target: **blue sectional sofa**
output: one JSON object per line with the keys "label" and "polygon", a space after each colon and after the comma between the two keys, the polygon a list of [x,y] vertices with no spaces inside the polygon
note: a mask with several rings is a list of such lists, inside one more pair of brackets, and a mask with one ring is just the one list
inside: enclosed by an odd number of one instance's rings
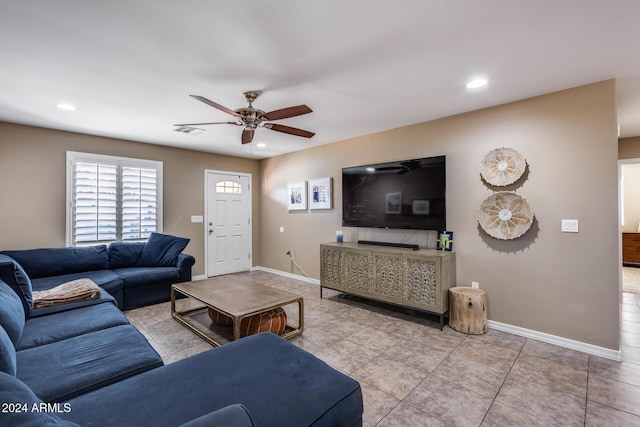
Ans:
{"label": "blue sectional sofa", "polygon": [[32,282],[33,290],[45,290],[79,278],[89,278],[114,298],[118,307],[124,310],[169,301],[171,284],[191,280],[191,269],[195,262],[195,257],[181,252],[190,240],[153,232],[148,242],[117,242],[106,245],[83,247],[49,248],[21,250],[7,250],[0,252],[0,261],[7,261],[7,256],[18,263]]}
{"label": "blue sectional sofa", "polygon": [[309,353],[271,333],[253,335],[165,366],[157,353],[144,337],[132,326],[107,293],[101,299],[49,307],[46,312],[33,310],[32,284],[21,265],[13,259],[6,257],[0,259],[0,426],[182,426],[285,426],[361,426],[363,406],[361,389],[358,382],[332,368]]}

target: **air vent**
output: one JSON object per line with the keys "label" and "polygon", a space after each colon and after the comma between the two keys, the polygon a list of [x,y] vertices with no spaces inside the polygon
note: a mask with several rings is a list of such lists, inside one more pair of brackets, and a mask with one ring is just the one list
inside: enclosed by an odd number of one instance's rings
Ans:
{"label": "air vent", "polygon": [[186,126],[182,126],[175,129],[174,128],[175,131],[194,135],[199,134],[205,131],[205,129],[198,128]]}

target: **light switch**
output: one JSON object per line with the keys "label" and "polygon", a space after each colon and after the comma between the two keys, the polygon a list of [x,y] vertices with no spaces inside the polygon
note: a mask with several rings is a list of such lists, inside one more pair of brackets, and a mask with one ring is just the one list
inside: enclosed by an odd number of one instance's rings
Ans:
{"label": "light switch", "polygon": [[192,215],[191,218],[191,222],[194,223],[202,223],[203,221],[203,216],[201,215]]}
{"label": "light switch", "polygon": [[579,229],[579,223],[578,219],[562,219],[561,224],[561,231],[563,232],[574,233],[578,233]]}

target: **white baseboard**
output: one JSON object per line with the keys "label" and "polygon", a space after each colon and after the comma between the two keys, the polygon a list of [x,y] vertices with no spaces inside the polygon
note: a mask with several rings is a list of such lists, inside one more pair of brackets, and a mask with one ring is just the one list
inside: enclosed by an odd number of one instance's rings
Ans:
{"label": "white baseboard", "polygon": [[257,270],[271,273],[298,280],[317,285],[321,282],[317,279],[310,278],[305,276],[299,275],[265,267],[259,266],[251,267],[251,271]]}
{"label": "white baseboard", "polygon": [[[553,335],[495,321],[489,320],[487,322],[488,327],[492,329],[509,333],[570,349],[601,357],[619,362],[622,361],[622,354],[620,350],[614,350]],[[278,270],[260,266],[251,267],[251,271],[256,270],[263,271],[286,277],[303,281],[317,285],[321,285],[319,280]]]}
{"label": "white baseboard", "polygon": [[489,328],[536,340],[574,350],[601,357],[619,362],[623,360],[621,350],[614,350],[557,336],[495,321],[488,320],[487,325]]}
{"label": "white baseboard", "polygon": [[192,279],[190,280],[194,281],[203,280],[207,278],[207,276],[205,275],[198,275],[196,276],[192,276]]}

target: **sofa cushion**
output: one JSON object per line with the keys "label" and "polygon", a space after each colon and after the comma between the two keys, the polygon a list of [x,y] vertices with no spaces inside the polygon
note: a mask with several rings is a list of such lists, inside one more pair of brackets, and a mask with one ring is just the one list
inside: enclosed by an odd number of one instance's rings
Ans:
{"label": "sofa cushion", "polygon": [[179,427],[227,427],[231,426],[236,427],[253,427],[254,425],[250,415],[245,407],[240,404],[233,404],[201,416],[182,425]]}
{"label": "sofa cushion", "polygon": [[103,427],[131,425],[179,425],[226,406],[238,403],[246,407],[256,425],[261,426],[297,427],[304,426],[348,426],[361,425],[363,407],[361,390],[358,382],[336,370],[306,351],[271,333],[260,333],[141,374],[73,399],[69,402],[74,410],[63,417],[84,426],[99,418]]}
{"label": "sofa cushion", "polygon": [[47,248],[24,250],[17,250],[3,251],[2,253],[9,256],[17,261],[24,269],[30,278],[33,279],[52,276],[56,276],[79,272],[109,269],[109,259],[107,250],[105,245],[96,245],[98,246],[80,247],[52,248]]}
{"label": "sofa cushion", "polygon": [[124,288],[130,288],[144,286],[148,286],[161,283],[165,283],[169,285],[180,281],[180,272],[174,267],[134,267],[134,268],[115,269],[115,273],[121,277],[124,283]]}
{"label": "sofa cushion", "polygon": [[113,304],[107,302],[60,312],[54,314],[36,317],[27,320],[19,345],[16,346],[18,350],[22,350],[70,338],[91,332],[129,323],[124,314]]}
{"label": "sofa cushion", "polygon": [[[141,334],[132,325],[121,325],[17,352],[17,377],[30,387],[34,393],[46,402],[63,402],[73,397],[107,385],[121,381],[126,378],[163,365],[162,359]],[[96,400],[93,405],[100,406]]]}
{"label": "sofa cushion", "polygon": [[136,265],[140,267],[175,267],[178,255],[182,252],[189,242],[190,239],[173,236],[153,232],[150,236],[148,240],[143,248]]}
{"label": "sofa cushion", "polygon": [[108,247],[110,267],[111,269],[126,268],[135,266],[145,245],[145,242],[113,242]]}
{"label": "sofa cushion", "polygon": [[[1,417],[3,425],[8,426],[41,427],[79,427],[77,424],[63,420],[49,410],[40,410],[43,404],[42,400],[35,395],[31,389],[20,380],[10,375],[0,372],[0,401],[4,404],[14,405],[11,410],[3,411]],[[61,413],[70,412],[73,408],[67,403],[55,409]]]}
{"label": "sofa cushion", "polygon": [[14,346],[11,340],[4,329],[0,325],[0,372],[4,372],[14,376],[16,375],[17,366],[16,351]]}
{"label": "sofa cushion", "polygon": [[29,317],[33,308],[32,285],[30,278],[19,263],[12,258],[6,255],[0,254],[0,265],[5,266],[0,268],[0,279],[6,282],[18,295],[21,299],[26,316]]}
{"label": "sofa cushion", "polygon": [[0,280],[0,324],[5,330],[12,342],[16,347],[23,333],[25,322],[25,315],[22,302],[16,292],[8,286],[5,282]]}

